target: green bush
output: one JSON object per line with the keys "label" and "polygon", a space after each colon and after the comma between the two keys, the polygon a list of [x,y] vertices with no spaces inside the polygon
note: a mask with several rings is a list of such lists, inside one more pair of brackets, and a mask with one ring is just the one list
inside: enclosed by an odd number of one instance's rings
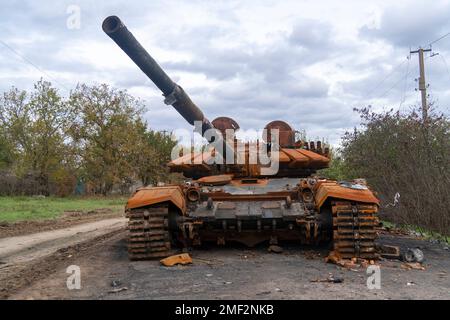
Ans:
{"label": "green bush", "polygon": [[[450,235],[450,199],[449,195],[450,185],[450,122],[447,117],[431,112],[426,122],[422,121],[417,110],[413,110],[406,114],[390,111],[379,113],[372,112],[370,108],[359,110],[362,120],[362,128],[343,136],[341,153],[343,161],[339,166],[347,176],[366,178],[372,188],[376,190],[382,202],[383,213],[389,220],[401,224],[416,225],[446,235]],[[397,191],[400,195],[400,202],[395,206],[386,206],[394,197]]]}

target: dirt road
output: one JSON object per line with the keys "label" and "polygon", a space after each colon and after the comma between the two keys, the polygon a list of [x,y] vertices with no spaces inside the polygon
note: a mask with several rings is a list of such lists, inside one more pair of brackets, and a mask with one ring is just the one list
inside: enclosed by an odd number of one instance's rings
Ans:
{"label": "dirt road", "polygon": [[11,264],[28,261],[48,255],[55,252],[59,249],[64,248],[82,242],[87,241],[106,233],[120,229],[126,225],[126,218],[113,218],[74,226],[67,228],[21,236],[4,238],[0,239],[0,261],[4,264]]}
{"label": "dirt road", "polygon": [[[284,252],[280,254],[268,253],[265,246],[252,249],[235,246],[218,248],[213,246],[193,251],[193,265],[169,268],[161,266],[158,261],[128,262],[125,238],[127,233],[123,230],[103,239],[98,239],[86,247],[74,248],[58,254],[57,262],[47,261],[47,273],[41,273],[41,278],[34,278],[32,284],[8,295],[13,299],[269,299],[450,299],[450,252],[443,244],[433,243],[404,236],[381,235],[380,241],[404,247],[420,247],[426,255],[425,270],[404,269],[403,263],[398,261],[380,261],[381,273],[381,289],[368,290],[366,269],[360,268],[348,270],[332,264],[326,264],[323,259],[327,252],[327,248],[313,249],[292,245],[284,247]],[[78,265],[81,270],[81,290],[69,290],[66,286],[67,275],[66,268],[70,265]],[[331,276],[342,279],[343,283],[313,282]]]}
{"label": "dirt road", "polygon": [[123,210],[114,210],[110,208],[100,208],[89,211],[67,211],[61,216],[56,219],[40,220],[25,220],[12,223],[0,222],[0,239],[2,238],[26,235],[30,234],[67,228],[77,225],[102,220],[123,217]]}
{"label": "dirt road", "polygon": [[82,224],[75,225],[71,227],[21,236],[9,237],[0,239],[0,297],[6,297],[12,292],[41,277],[45,277],[64,260],[64,252],[68,252],[71,249],[77,251],[84,246],[87,247],[98,239],[102,239],[106,236],[120,232],[124,229],[126,222],[126,218],[113,218]]}

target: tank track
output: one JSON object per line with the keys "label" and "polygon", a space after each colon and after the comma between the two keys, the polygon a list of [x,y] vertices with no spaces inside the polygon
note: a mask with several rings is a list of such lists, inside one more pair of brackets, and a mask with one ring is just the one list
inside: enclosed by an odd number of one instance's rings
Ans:
{"label": "tank track", "polygon": [[143,260],[166,257],[170,255],[171,246],[170,233],[168,227],[168,204],[158,204],[158,205],[135,209],[131,209],[127,214],[129,219],[128,226],[129,233],[128,240],[128,254],[130,260]]}
{"label": "tank track", "polygon": [[376,227],[378,222],[377,213],[378,209],[377,205],[346,201],[336,201],[331,203],[332,207],[333,223],[333,241],[335,254],[344,259],[358,258],[367,259],[374,259],[378,258],[374,242],[377,237]]}

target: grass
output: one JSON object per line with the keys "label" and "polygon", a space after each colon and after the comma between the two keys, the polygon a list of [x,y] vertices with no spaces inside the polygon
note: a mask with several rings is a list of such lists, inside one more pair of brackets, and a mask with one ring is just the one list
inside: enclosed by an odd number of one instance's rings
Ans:
{"label": "grass", "polygon": [[397,225],[394,223],[384,220],[382,220],[382,225],[388,228],[396,228],[410,232],[414,231],[415,232],[421,235],[424,239],[429,240],[438,240],[442,242],[444,242],[450,245],[450,237],[431,231],[421,227],[410,225]]}
{"label": "grass", "polygon": [[25,220],[34,220],[53,219],[58,217],[66,211],[87,211],[104,208],[109,208],[115,210],[123,210],[126,202],[126,198],[121,198],[117,197],[113,198],[87,197],[72,197],[66,198],[48,197],[44,198],[34,197],[0,197],[0,222],[13,222]]}

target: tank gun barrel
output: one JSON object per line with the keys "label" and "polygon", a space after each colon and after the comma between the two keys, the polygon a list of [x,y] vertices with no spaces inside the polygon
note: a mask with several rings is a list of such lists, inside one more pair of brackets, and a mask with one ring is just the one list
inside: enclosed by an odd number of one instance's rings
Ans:
{"label": "tank gun barrel", "polygon": [[187,122],[193,125],[196,120],[202,122],[201,135],[207,130],[214,128],[200,109],[196,106],[182,88],[171,79],[158,64],[142,46],[117,16],[109,16],[104,21],[102,25],[102,29],[134,62],[162,92],[165,98],[164,102],[168,105],[172,105],[183,117]]}

